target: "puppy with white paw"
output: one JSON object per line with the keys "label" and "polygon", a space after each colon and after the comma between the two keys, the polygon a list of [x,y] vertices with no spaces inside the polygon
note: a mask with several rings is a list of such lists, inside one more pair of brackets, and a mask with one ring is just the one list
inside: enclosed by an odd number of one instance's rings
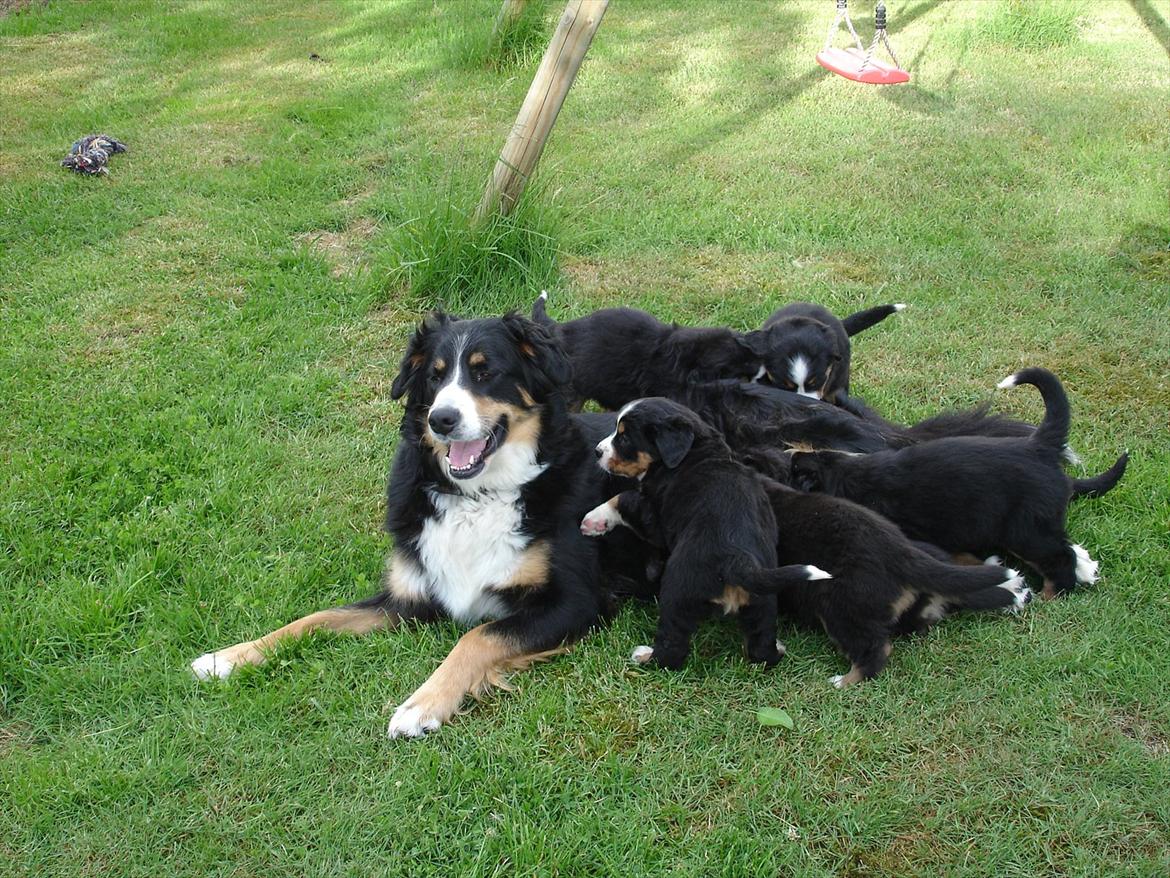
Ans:
{"label": "puppy with white paw", "polygon": [[660,618],[653,647],[640,647],[633,655],[634,661],[673,669],[681,667],[689,654],[691,638],[701,621],[717,609],[737,614],[749,659],[772,667],[783,654],[776,641],[776,592],[829,574],[805,564],[777,566],[776,523],[766,496],[752,471],[734,459],[721,435],[683,406],[659,397],[631,402],[620,412],[614,433],[596,446],[601,467],[611,473],[637,479],[640,489],[622,493],[591,511],[581,522],[581,533],[594,537],[624,524],[670,553],[661,578],[659,597]]}

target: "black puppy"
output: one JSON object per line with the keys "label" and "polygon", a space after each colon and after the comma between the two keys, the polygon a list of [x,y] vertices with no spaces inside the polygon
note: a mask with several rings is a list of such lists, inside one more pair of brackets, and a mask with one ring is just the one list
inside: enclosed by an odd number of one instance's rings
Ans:
{"label": "black puppy", "polygon": [[[910,543],[891,523],[855,504],[823,495],[802,494],[758,476],[731,461],[730,452],[717,433],[688,410],[666,400],[650,399],[631,404],[620,414],[616,432],[597,446],[604,467],[611,472],[641,479],[639,492],[626,491],[590,512],[581,524],[586,535],[604,534],[621,523],[630,526],[651,543],[660,543],[670,553],[662,583],[659,627],[653,647],[638,647],[632,658],[675,667],[685,658],[685,644],[711,602],[741,602],[751,597],[740,589],[721,589],[729,578],[719,579],[719,570],[750,545],[755,557],[765,557],[771,566],[777,557],[794,563],[763,574],[762,592],[774,591],[781,611],[822,626],[853,663],[850,673],[832,679],[839,688],[876,675],[886,663],[893,634],[937,620],[947,608],[1019,608],[1031,598],[1017,572],[989,566],[965,567],[944,562]],[[819,574],[778,577],[776,572],[805,569]],[[776,553],[761,548],[761,528]],[[765,611],[753,606],[758,618]]]}
{"label": "black puppy", "polygon": [[547,292],[543,292],[532,307],[532,320],[551,328],[572,362],[574,400],[569,401],[577,408],[586,400],[593,400],[605,408],[617,410],[633,399],[656,395],[675,396],[691,382],[730,378],[747,381],[762,373],[762,361],[740,333],[721,327],[682,327],[666,324],[644,311],[628,308],[605,308],[584,317],[562,323],[555,323],[546,313]]}
{"label": "black puppy", "polygon": [[776,590],[830,576],[820,569],[802,564],[777,567],[776,522],[758,477],[734,459],[717,432],[684,407],[660,397],[631,402],[620,412],[614,433],[596,445],[600,464],[607,472],[640,480],[638,491],[628,491],[595,508],[581,522],[582,533],[596,537],[625,522],[670,553],[662,576],[659,597],[660,618],[653,647],[638,647],[632,658],[673,669],[681,667],[689,654],[691,638],[699,623],[719,605],[726,613],[737,611],[749,660],[771,666],[779,660],[783,647],[776,640]]}
{"label": "black puppy", "polygon": [[745,336],[746,344],[763,359],[764,374],[760,379],[780,388],[840,405],[848,403],[851,352],[849,338],[904,308],[903,304],[884,305],[856,313],[840,320],[823,306],[799,301],[780,308],[767,319],[762,328]]}
{"label": "black puppy", "polygon": [[1027,383],[1038,387],[1046,404],[1046,416],[1031,438],[952,437],[863,456],[849,456],[831,452],[797,453],[791,457],[792,485],[851,499],[891,519],[911,538],[927,541],[953,553],[970,553],[980,557],[1006,551],[1028,563],[1044,576],[1044,593],[1050,597],[1097,579],[1098,567],[1083,547],[1070,544],[1064,527],[1068,502],[1074,494],[1100,494],[1112,487],[1124,472],[1127,457],[1123,455],[1109,472],[1088,480],[1070,480],[1061,468],[1061,458],[1067,439],[1070,417],[1068,398],[1055,374],[1040,368],[1027,368],[999,383],[1001,388]]}

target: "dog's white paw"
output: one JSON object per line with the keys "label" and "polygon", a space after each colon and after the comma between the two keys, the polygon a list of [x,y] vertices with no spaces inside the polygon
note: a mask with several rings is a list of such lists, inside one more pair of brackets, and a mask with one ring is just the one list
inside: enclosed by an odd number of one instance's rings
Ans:
{"label": "dog's white paw", "polygon": [[1075,579],[1078,583],[1089,584],[1095,583],[1099,577],[1099,564],[1092,558],[1084,547],[1074,543],[1071,547],[1076,557]]}
{"label": "dog's white paw", "polygon": [[807,578],[811,581],[816,580],[825,580],[833,578],[832,574],[820,568],[813,565],[806,565],[805,569],[807,574]]}
{"label": "dog's white paw", "polygon": [[427,715],[422,708],[413,706],[408,702],[398,707],[390,720],[387,733],[389,738],[394,739],[401,737],[420,737],[438,729],[441,724],[437,718]]}
{"label": "dog's white paw", "polygon": [[1002,557],[998,555],[991,555],[983,560],[983,564],[989,566],[1004,566],[1004,562]]}
{"label": "dog's white paw", "polygon": [[1012,577],[999,586],[1011,594],[1013,600],[1012,604],[1004,608],[1005,612],[1018,612],[1033,599],[1033,594],[1018,571],[1008,568],[1007,571]]}
{"label": "dog's white paw", "polygon": [[774,642],[778,653],[782,656],[786,654],[786,645],[780,640],[778,639]]}
{"label": "dog's white paw", "polygon": [[583,535],[590,536],[599,536],[609,532],[623,522],[621,515],[614,507],[607,502],[600,505],[589,512],[581,522],[580,530]]}
{"label": "dog's white paw", "polygon": [[653,657],[653,651],[652,647],[643,645],[635,647],[631,655],[631,661],[638,664],[645,664]]}
{"label": "dog's white paw", "polygon": [[829,682],[833,685],[834,688],[841,689],[845,688],[845,675],[835,675],[829,678]]}
{"label": "dog's white paw", "polygon": [[230,660],[213,652],[202,654],[191,663],[190,668],[196,678],[202,680],[225,679],[231,674],[235,666]]}

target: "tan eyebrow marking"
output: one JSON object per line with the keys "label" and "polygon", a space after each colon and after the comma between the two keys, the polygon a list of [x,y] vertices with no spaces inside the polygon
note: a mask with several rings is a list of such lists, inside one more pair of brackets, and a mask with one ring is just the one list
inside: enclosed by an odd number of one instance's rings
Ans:
{"label": "tan eyebrow marking", "polygon": [[471,354],[468,360],[469,365],[475,367],[484,365],[486,362],[486,356],[481,352],[478,351]]}
{"label": "tan eyebrow marking", "polygon": [[438,357],[433,364],[435,371],[441,372],[445,370],[447,365],[444,359]]}

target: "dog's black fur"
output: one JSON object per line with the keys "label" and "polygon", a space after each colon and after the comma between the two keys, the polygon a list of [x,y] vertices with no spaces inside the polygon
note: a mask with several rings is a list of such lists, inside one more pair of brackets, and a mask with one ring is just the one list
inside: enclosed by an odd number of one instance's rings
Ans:
{"label": "dog's black fur", "polygon": [[634,399],[656,395],[675,396],[691,382],[731,378],[746,381],[758,375],[762,364],[759,356],[744,342],[742,334],[723,327],[683,327],[665,324],[644,311],[628,308],[607,308],[568,322],[556,323],[547,314],[544,294],[532,305],[533,320],[552,329],[572,361],[573,408],[590,399],[605,408],[615,410]]}
{"label": "dog's black fur", "polygon": [[1044,576],[1046,596],[1070,591],[1078,581],[1093,582],[1096,564],[1070,544],[1065,529],[1067,505],[1074,493],[1093,494],[1108,490],[1122,475],[1127,457],[1123,455],[1110,471],[1094,479],[1073,481],[1061,470],[1061,459],[1067,440],[1070,417],[1068,399],[1057,377],[1045,369],[1029,368],[1005,380],[1004,387],[1027,382],[1039,388],[1046,405],[1046,417],[1030,438],[951,437],[926,442],[898,450],[857,457],[826,452],[792,454],[791,479],[793,486],[851,499],[889,518],[910,537],[930,542],[952,553],[970,553],[979,557],[1005,551],[1027,562]]}
{"label": "dog's black fur", "polygon": [[796,302],[778,309],[767,319],[761,329],[747,334],[744,341],[762,358],[765,373],[761,380],[774,386],[841,405],[848,404],[851,351],[849,337],[872,326],[899,310],[901,306],[885,305],[859,312],[841,320],[824,307],[812,303]]}
{"label": "dog's black fur", "polygon": [[865,453],[907,446],[936,437],[952,435],[1027,436],[1034,432],[1034,426],[1002,416],[989,414],[986,406],[944,413],[910,426],[899,425],[881,417],[864,405],[860,416],[830,403],[760,384],[747,384],[735,381],[719,381],[688,385],[675,399],[691,408],[723,433],[730,446],[738,453],[749,453],[768,448],[783,447]]}
{"label": "dog's black fur", "polygon": [[803,494],[773,480],[761,477],[778,525],[778,556],[783,562],[812,564],[833,574],[832,581],[814,581],[782,590],[778,595],[779,613],[810,624],[820,624],[852,664],[849,673],[832,679],[835,686],[844,687],[874,677],[887,663],[893,636],[922,629],[956,609],[1018,608],[1032,598],[1016,571],[994,566],[966,566],[950,563],[942,551],[930,545],[911,542],[893,523],[855,503],[822,494]]}
{"label": "dog's black fur", "polygon": [[[999,567],[955,565],[940,559],[941,549],[913,545],[892,524],[859,505],[827,496],[798,493],[737,464],[719,434],[690,411],[668,400],[648,399],[627,407],[619,421],[620,430],[598,447],[604,463],[627,475],[637,475],[625,466],[641,467],[639,491],[627,491],[591,513],[582,524],[584,532],[624,523],[669,553],[660,593],[660,619],[651,659],[667,667],[682,665],[693,630],[727,585],[741,585],[753,594],[752,618],[764,621],[771,613],[756,600],[759,593],[773,593],[782,613],[822,625],[853,664],[850,673],[834,680],[842,686],[875,676],[886,663],[892,635],[921,628],[955,608],[985,609],[1023,605],[1031,597],[1016,573]],[[746,554],[754,570],[784,562],[786,566],[745,577],[742,566],[734,575],[727,571]],[[830,582],[798,573],[807,565],[833,574]],[[753,626],[758,649],[768,652],[762,627]]]}
{"label": "dog's black fur", "polygon": [[721,604],[727,612],[737,609],[749,660],[771,666],[782,656],[776,641],[776,591],[822,573],[803,565],[777,567],[776,521],[755,473],[735,461],[719,434],[689,410],[664,398],[649,398],[623,409],[613,435],[598,446],[602,466],[612,473],[640,478],[639,490],[621,494],[583,519],[582,532],[602,532],[622,520],[669,553],[659,590],[659,622],[651,655],[643,657],[665,668],[681,668],[689,654],[691,637],[701,621]]}

